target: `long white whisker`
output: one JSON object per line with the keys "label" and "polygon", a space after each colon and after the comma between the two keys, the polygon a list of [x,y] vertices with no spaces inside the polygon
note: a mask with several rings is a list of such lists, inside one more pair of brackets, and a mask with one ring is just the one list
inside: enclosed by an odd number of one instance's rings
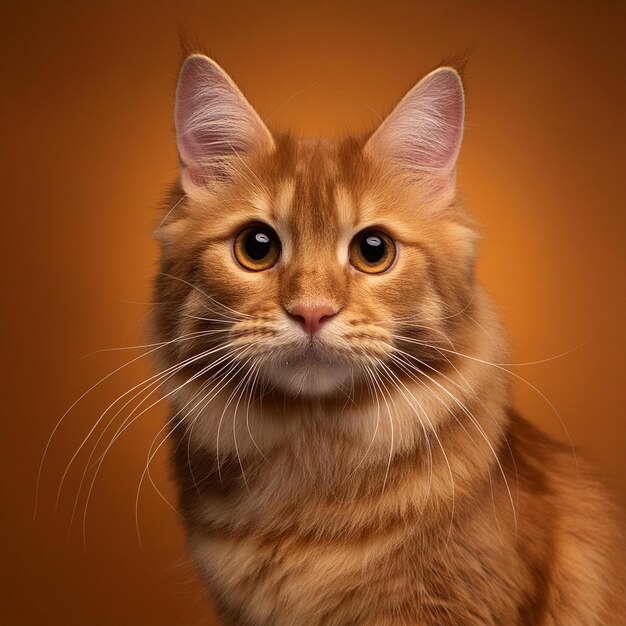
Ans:
{"label": "long white whisker", "polygon": [[[157,386],[164,379],[170,377],[178,371],[197,361],[205,358],[211,353],[224,348],[220,346],[219,348],[189,358],[180,363],[175,364],[137,384],[125,392],[110,404],[96,421],[72,456],[63,474],[57,491],[56,508],[58,507],[64,483],[73,464],[79,454],[108,412],[115,404],[134,391],[139,388],[139,391],[128,400],[118,411],[109,422],[94,445],[94,451],[108,427],[121,411],[143,391],[153,386]],[[84,478],[84,474],[79,488],[78,499]],[[90,463],[94,453],[92,450],[88,463]]]}
{"label": "long white whisker", "polygon": [[[193,466],[191,460],[191,448],[192,434],[196,423],[204,410],[209,404],[234,378],[242,370],[244,365],[236,362],[227,364],[228,369],[217,382],[216,386],[207,393],[199,403],[195,405],[194,410],[199,404],[203,405],[197,410],[197,414],[185,431],[185,438],[187,442],[187,459],[194,485],[199,493],[199,482],[197,482],[193,471]],[[245,353],[245,347],[239,354],[240,357]],[[219,469],[219,460],[217,457],[216,460]]]}
{"label": "long white whisker", "polygon": [[235,315],[235,320],[243,318],[251,318],[251,316],[247,314],[237,311],[220,302],[208,294],[197,286],[182,278],[172,275],[168,273],[162,273],[161,275],[183,283],[195,290],[210,301],[223,308],[229,312]]}
{"label": "long white whisker", "polygon": [[343,482],[347,482],[358,470],[365,461],[373,445],[379,428],[380,418],[380,402],[377,391],[372,381],[373,379],[373,375],[368,365],[364,365],[363,370],[366,374],[366,382],[371,395],[376,400],[377,410],[376,424],[371,439],[363,456],[352,471],[349,474]]}
{"label": "long white whisker", "polygon": [[[152,443],[148,452],[146,465],[140,479],[136,494],[135,505],[135,522],[140,548],[142,544],[139,529],[139,521],[138,516],[139,500],[142,484],[147,475],[153,487],[170,508],[180,515],[175,507],[174,508],[161,492],[152,478],[150,470],[150,465],[154,457],[176,429],[184,423],[182,419],[177,421],[176,418],[183,413],[188,406],[212,383],[210,378],[200,388],[188,401],[167,420],[165,425],[159,430]],[[153,450],[155,443],[163,431],[169,427],[172,422],[176,422],[157,447]],[[192,407],[192,411],[205,400],[210,393],[205,395]],[[212,378],[218,375],[226,367],[228,367],[228,363],[212,374]],[[225,355],[220,361],[230,358],[234,352]],[[188,458],[189,465],[191,468],[191,462]]]}
{"label": "long white whisker", "polygon": [[[239,381],[229,396],[224,406],[218,425],[216,437],[216,455],[218,474],[221,483],[222,482],[221,467],[219,455],[219,443],[221,427],[227,410],[231,403],[236,393],[247,378],[247,374],[243,379]],[[239,371],[245,368],[252,359],[254,357],[249,357],[242,365]],[[238,457],[244,480],[247,484],[245,476],[239,455]]]}
{"label": "long white whisker", "polygon": [[[426,367],[433,372],[433,375],[439,375],[462,392],[469,391],[477,402],[479,402],[498,430],[506,446],[514,468],[516,480],[516,502],[519,491],[519,481],[517,464],[507,436],[498,420],[493,415],[481,398],[472,387],[469,382],[451,359],[444,355],[446,362],[450,365],[465,384],[465,388],[442,372],[411,354],[395,347],[395,350],[404,356],[402,360],[404,364],[419,374],[424,374],[421,369],[410,362],[410,358],[416,360],[422,367]],[[454,418],[471,438],[469,434],[455,414],[451,412]],[[435,393],[430,390],[433,396],[439,399]]]}
{"label": "long white whisker", "polygon": [[505,485],[510,501],[514,520],[515,532],[517,535],[517,517],[513,498],[504,469],[496,452],[492,444],[482,426],[467,408],[464,404],[459,401],[450,391],[422,370],[419,370],[420,374],[424,376],[450,397],[453,402],[455,402],[476,428],[485,441],[491,452],[497,464],[504,481]]}
{"label": "long white whisker", "polygon": [[[239,449],[236,434],[236,421],[237,413],[240,403],[248,389],[249,384],[256,368],[256,362],[253,362],[252,366],[248,370],[243,379],[243,384],[233,412],[233,426],[232,430],[235,449],[238,460],[241,470],[243,479],[247,489],[249,492],[249,487]],[[248,408],[249,410],[249,403]]]}
{"label": "long white whisker", "polygon": [[255,440],[251,431],[249,418],[251,401],[253,396],[254,391],[258,378],[260,370],[260,366],[258,362],[254,366],[255,370],[254,377],[248,398],[246,410],[246,426],[248,434],[253,444],[262,457],[266,462],[269,462],[267,458],[261,450],[257,444]]}
{"label": "long white whisker", "polygon": [[384,491],[388,477],[393,457],[394,439],[394,427],[391,409],[390,408],[385,394],[383,388],[387,391],[390,401],[395,405],[392,398],[380,377],[374,369],[373,372],[374,376],[373,381],[376,386],[381,392],[381,396],[386,407],[390,425],[390,446],[386,469],[381,493],[384,493]]}
{"label": "long white whisker", "polygon": [[[212,362],[184,382],[176,388],[161,397],[151,404],[130,420],[126,418],[125,423],[121,426],[105,449],[100,458],[89,487],[86,499],[85,508],[83,516],[83,541],[85,546],[86,540],[86,524],[88,505],[98,474],[108,452],[120,436],[134,423],[144,414],[154,406],[203,375],[215,366],[216,362]],[[205,353],[194,357],[194,361],[200,358],[206,358]],[[190,364],[185,361],[182,367],[186,367]],[[220,346],[221,350],[229,346]],[[182,369],[179,364],[176,371]]]}
{"label": "long white whisker", "polygon": [[165,215],[160,222],[156,229],[156,231],[158,231],[166,220],[168,219],[170,215],[185,199],[187,197],[185,193],[181,197],[172,207]]}
{"label": "long white whisker", "polygon": [[[577,471],[578,480],[580,481],[580,475],[578,457],[570,434],[561,416],[552,403],[537,387],[521,376],[506,367],[521,365],[530,365],[534,364],[533,362],[525,363],[508,363],[510,364],[495,363],[473,356],[461,353],[457,351],[439,347],[428,345],[428,347],[440,352],[448,353],[493,367],[501,370],[509,374],[527,385],[543,398],[558,419],[568,439],[569,444],[573,454]],[[418,343],[422,343],[406,338],[401,338],[406,341]]]}
{"label": "long white whisker", "polygon": [[163,342],[158,342],[152,349],[145,353],[139,355],[115,369],[95,383],[79,396],[65,412],[55,425],[50,435],[46,444],[38,470],[36,485],[35,504],[34,516],[36,517],[37,513],[39,498],[41,478],[45,462],[50,446],[55,435],[69,413],[91,392],[100,385],[118,372],[139,360],[176,341],[184,339],[188,339],[190,335]]}
{"label": "long white whisker", "polygon": [[431,431],[437,442],[442,452],[449,473],[452,496],[451,512],[450,517],[450,523],[446,545],[451,536],[455,510],[456,498],[454,479],[452,469],[448,458],[442,443],[436,430],[426,412],[415,396],[397,376],[393,370],[381,361],[381,365],[391,378],[393,377],[392,382],[405,399],[407,403],[413,410],[421,423],[420,417],[400,386],[408,392],[427,421]]}

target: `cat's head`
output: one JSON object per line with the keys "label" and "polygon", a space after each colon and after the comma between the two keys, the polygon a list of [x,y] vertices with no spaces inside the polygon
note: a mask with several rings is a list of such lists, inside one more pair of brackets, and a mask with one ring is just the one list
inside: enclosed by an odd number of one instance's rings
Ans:
{"label": "cat's head", "polygon": [[199,379],[259,380],[292,396],[332,396],[346,391],[352,384],[375,385],[375,373],[401,376],[420,362],[434,362],[446,356],[436,348],[453,339],[457,317],[471,301],[476,237],[455,190],[455,169],[463,132],[464,100],[461,81],[456,71],[446,66],[430,73],[412,88],[372,136],[338,141],[306,140],[272,134],[224,70],[206,56],[192,55],[182,67],[177,88],[175,118],[181,177],[157,234],[162,246],[161,272],[157,281],[156,325],[160,340],[169,342],[170,367],[184,364]]}

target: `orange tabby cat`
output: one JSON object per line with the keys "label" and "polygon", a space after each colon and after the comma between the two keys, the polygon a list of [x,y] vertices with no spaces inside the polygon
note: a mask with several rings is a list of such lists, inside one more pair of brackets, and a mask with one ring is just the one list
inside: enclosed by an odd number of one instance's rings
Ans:
{"label": "orange tabby cat", "polygon": [[587,466],[578,466],[571,451],[547,438],[512,410],[505,337],[491,302],[474,277],[477,236],[455,187],[455,167],[463,130],[464,98],[459,74],[446,66],[430,73],[409,92],[372,136],[336,142],[272,135],[230,78],[209,58],[195,54],[186,60],[179,77],[175,116],[181,175],[157,234],[163,249],[151,332],[162,345],[159,363],[167,373],[166,393],[172,404],[173,457],[191,552],[210,589],[224,624],[259,626],[542,625],[616,626],[622,623],[619,544],[612,506]]}

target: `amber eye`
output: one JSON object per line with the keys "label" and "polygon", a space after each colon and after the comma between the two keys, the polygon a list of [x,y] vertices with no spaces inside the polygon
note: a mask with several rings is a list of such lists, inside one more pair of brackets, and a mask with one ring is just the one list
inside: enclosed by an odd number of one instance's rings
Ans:
{"label": "amber eye", "polygon": [[241,231],[235,238],[233,247],[234,255],[240,265],[246,269],[252,271],[259,271],[266,270],[273,266],[277,261],[280,255],[281,248],[279,239],[275,232],[269,227],[264,225],[257,225],[248,227]]}
{"label": "amber eye", "polygon": [[357,270],[367,273],[381,273],[388,269],[392,264],[395,258],[396,250],[393,240],[386,234],[380,231],[367,229],[357,234],[352,240],[350,245],[349,256],[350,262]]}

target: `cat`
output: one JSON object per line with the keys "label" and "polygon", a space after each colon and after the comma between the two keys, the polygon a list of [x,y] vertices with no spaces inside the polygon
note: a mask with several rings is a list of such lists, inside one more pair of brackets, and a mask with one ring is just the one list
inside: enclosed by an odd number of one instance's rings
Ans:
{"label": "cat", "polygon": [[163,390],[171,405],[172,458],[190,553],[209,589],[222,623],[249,626],[555,625],[616,626],[623,622],[620,534],[615,510],[594,472],[567,447],[549,439],[513,410],[505,335],[491,301],[475,278],[477,232],[456,188],[455,172],[464,126],[464,91],[459,73],[451,67],[438,67],[411,89],[372,135],[333,141],[272,134],[229,76],[211,58],[193,53],[182,65],[176,93],[175,119],[180,175],[157,233],[162,252],[149,331],[159,346],[157,364],[167,375]]}

